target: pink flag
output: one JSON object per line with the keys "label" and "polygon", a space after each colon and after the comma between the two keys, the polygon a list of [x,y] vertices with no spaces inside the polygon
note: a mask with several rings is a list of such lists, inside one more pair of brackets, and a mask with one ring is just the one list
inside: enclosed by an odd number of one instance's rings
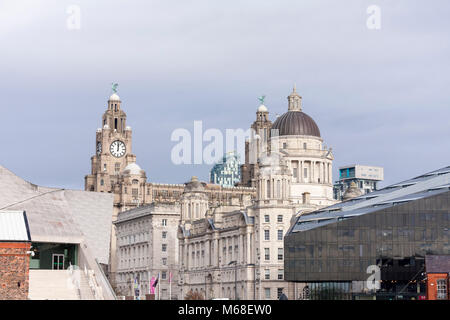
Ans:
{"label": "pink flag", "polygon": [[173,276],[171,272],[169,274],[169,283],[171,283],[172,277]]}
{"label": "pink flag", "polygon": [[153,294],[155,294],[155,289],[154,284],[156,280],[156,278],[154,277],[152,277],[150,283],[150,291],[151,289],[150,293]]}

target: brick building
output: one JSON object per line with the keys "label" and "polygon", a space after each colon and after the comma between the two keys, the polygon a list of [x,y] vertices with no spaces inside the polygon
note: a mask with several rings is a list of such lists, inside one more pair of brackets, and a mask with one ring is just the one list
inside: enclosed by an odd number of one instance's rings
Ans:
{"label": "brick building", "polygon": [[450,255],[427,255],[425,258],[425,265],[427,277],[427,300],[449,300],[450,297],[449,293],[449,289],[450,261]]}
{"label": "brick building", "polygon": [[25,211],[0,211],[0,300],[25,300],[28,298],[29,286],[29,254],[31,242],[27,219]]}

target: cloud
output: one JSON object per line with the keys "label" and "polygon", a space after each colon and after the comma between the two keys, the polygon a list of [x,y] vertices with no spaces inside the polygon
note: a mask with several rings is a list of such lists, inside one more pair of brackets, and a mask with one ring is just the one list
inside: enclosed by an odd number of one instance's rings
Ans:
{"label": "cloud", "polygon": [[[5,1],[0,6],[0,12],[2,112],[1,143],[7,151],[2,153],[2,163],[35,183],[83,188],[83,176],[90,171],[90,157],[94,152],[95,129],[99,127],[112,81],[119,82],[119,92],[133,130],[133,149],[142,168],[146,169],[150,182],[185,182],[193,174],[207,180],[209,166],[175,166],[170,163],[170,134],[175,128],[192,126],[193,120],[204,120],[204,127],[246,129],[254,121],[258,95],[265,94],[272,119],[287,110],[287,97],[295,81],[304,101],[304,110],[317,121],[327,145],[332,146],[335,153],[335,169],[350,162],[386,166],[386,180],[392,182],[444,165],[450,154],[447,144],[450,110],[446,87],[449,82],[449,4],[445,1],[346,1],[345,5],[336,1],[227,1],[159,1]],[[379,32],[366,29],[366,7],[372,4],[378,4],[382,11],[382,27]],[[81,8],[81,30],[68,31],[66,7],[76,4]]]}

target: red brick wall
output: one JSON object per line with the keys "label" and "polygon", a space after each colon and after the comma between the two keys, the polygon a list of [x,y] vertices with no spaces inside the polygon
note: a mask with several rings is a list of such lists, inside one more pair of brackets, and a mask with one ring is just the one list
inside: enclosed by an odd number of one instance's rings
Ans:
{"label": "red brick wall", "polygon": [[28,298],[29,284],[29,260],[30,256],[26,252],[30,250],[31,243],[0,242],[0,300],[25,300]]}
{"label": "red brick wall", "polygon": [[[427,299],[430,300],[436,300],[437,298],[437,280],[440,279],[446,279],[447,283],[447,290],[449,283],[448,274],[444,273],[428,273],[427,276]],[[447,293],[447,298],[448,296],[448,291]]]}

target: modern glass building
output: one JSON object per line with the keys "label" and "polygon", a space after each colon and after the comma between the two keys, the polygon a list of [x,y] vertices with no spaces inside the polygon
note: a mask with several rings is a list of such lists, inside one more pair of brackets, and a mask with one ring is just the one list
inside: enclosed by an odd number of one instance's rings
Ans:
{"label": "modern glass building", "polygon": [[360,165],[356,164],[356,165],[345,166],[339,168],[339,180],[334,183],[333,187],[334,199],[341,201],[345,192],[350,186],[353,181],[360,190],[361,190],[362,194],[366,194],[370,192],[376,191],[378,188],[378,182],[383,181],[384,177],[384,169],[381,167],[370,166]]}
{"label": "modern glass building", "polygon": [[221,162],[214,165],[210,172],[210,182],[216,184],[220,185],[223,187],[232,187],[240,181],[241,177],[239,156],[234,152],[229,152],[224,155]]}
{"label": "modern glass building", "polygon": [[299,216],[288,232],[285,238],[285,280],[303,284],[305,288],[295,298],[325,299],[420,299],[425,297],[426,291],[425,255],[450,255],[450,167],[441,169],[332,206],[312,213]]}

